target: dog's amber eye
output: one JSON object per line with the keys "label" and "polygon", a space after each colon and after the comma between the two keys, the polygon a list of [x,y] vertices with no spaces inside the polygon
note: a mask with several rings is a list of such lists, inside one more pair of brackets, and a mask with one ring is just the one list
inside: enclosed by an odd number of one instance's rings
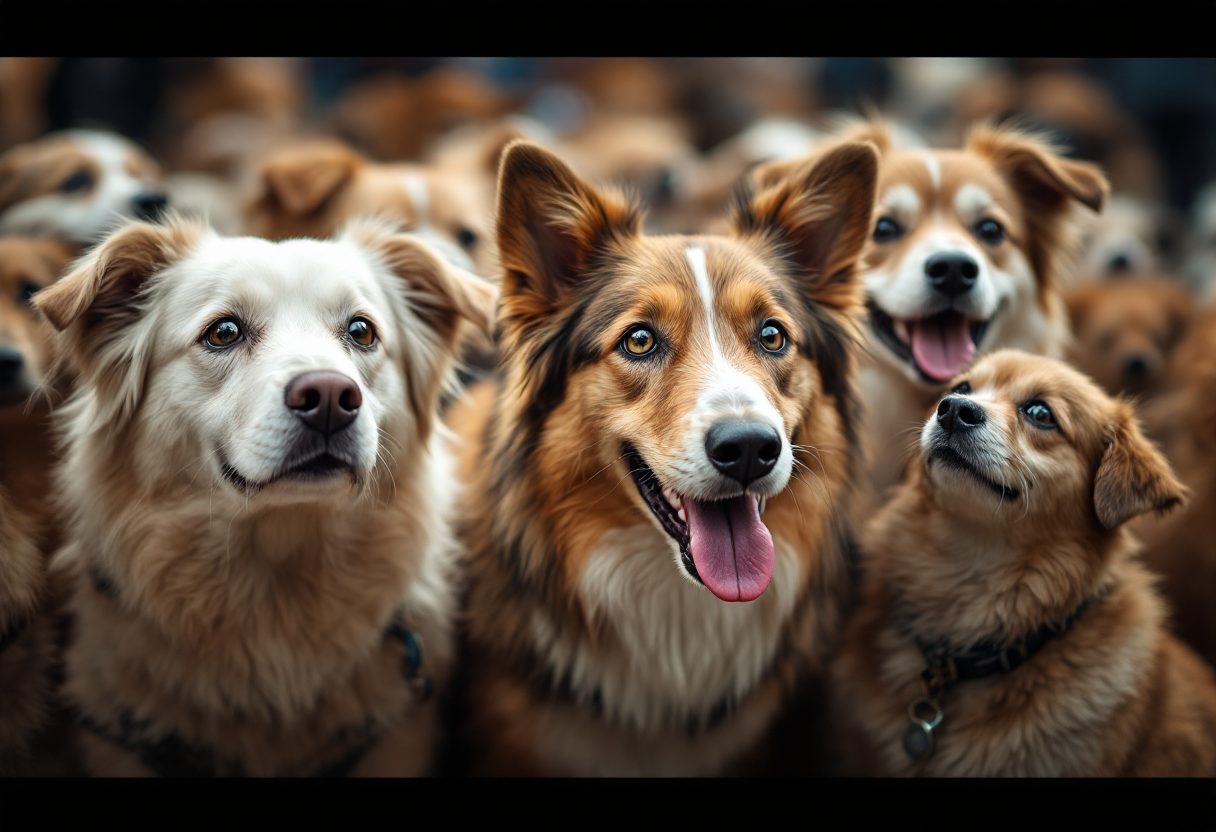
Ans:
{"label": "dog's amber eye", "polygon": [[240,324],[236,319],[229,317],[224,317],[213,323],[204,336],[204,340],[207,345],[216,348],[227,348],[237,343],[244,337]]}
{"label": "dog's amber eye", "polygon": [[998,221],[991,219],[983,219],[975,227],[975,232],[978,237],[985,242],[991,245],[995,245],[1003,241],[1005,236],[1005,231],[1002,225]]}
{"label": "dog's amber eye", "polygon": [[350,323],[347,330],[349,337],[358,345],[365,348],[373,346],[376,340],[376,334],[371,322],[363,318],[355,318]]}
{"label": "dog's amber eye", "polygon": [[1043,401],[1035,399],[1027,402],[1023,405],[1023,411],[1028,419],[1036,426],[1047,429],[1054,428],[1058,425],[1051,410]]}
{"label": "dog's amber eye", "polygon": [[780,352],[784,347],[786,343],[786,337],[780,326],[775,321],[767,321],[762,328],[760,334],[760,342],[765,349],[770,352]]}
{"label": "dog's amber eye", "polygon": [[628,354],[637,356],[647,355],[653,351],[657,343],[657,339],[651,331],[644,327],[636,327],[629,330],[625,335],[622,341],[622,347]]}
{"label": "dog's amber eye", "polygon": [[884,243],[895,239],[901,235],[902,231],[893,218],[886,216],[877,220],[873,234],[873,241],[880,243]]}
{"label": "dog's amber eye", "polygon": [[40,290],[42,287],[31,280],[27,280],[22,281],[18,294],[18,301],[23,304],[29,305],[33,294]]}
{"label": "dog's amber eye", "polygon": [[968,381],[963,380],[951,390],[951,393],[965,395],[971,393],[971,387]]}
{"label": "dog's amber eye", "polygon": [[58,187],[59,190],[64,193],[77,193],[86,190],[92,186],[93,182],[92,175],[86,170],[78,170],[71,174],[62,181]]}

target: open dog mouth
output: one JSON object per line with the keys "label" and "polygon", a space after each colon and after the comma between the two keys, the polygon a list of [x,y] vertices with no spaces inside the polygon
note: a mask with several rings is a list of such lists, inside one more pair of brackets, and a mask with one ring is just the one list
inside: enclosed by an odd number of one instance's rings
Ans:
{"label": "open dog mouth", "polygon": [[678,544],[683,568],[719,598],[728,601],[750,601],[760,596],[769,585],[773,568],[773,544],[771,534],[760,518],[765,498],[746,493],[720,500],[700,500],[680,495],[670,488],[664,488],[653,471],[631,445],[624,449],[635,485],[661,526]]}
{"label": "open dog mouth", "polygon": [[221,453],[220,464],[223,477],[242,491],[256,491],[282,480],[288,479],[300,482],[314,482],[329,479],[340,474],[354,476],[354,464],[325,451],[300,460],[294,460],[283,468],[277,471],[269,478],[260,482],[254,482],[240,474]]}
{"label": "open dog mouth", "polygon": [[955,310],[948,310],[918,319],[897,319],[882,310],[872,300],[868,303],[872,328],[881,340],[899,357],[912,365],[925,380],[932,383],[946,382],[971,363],[993,318],[974,320]]}
{"label": "open dog mouth", "polygon": [[982,483],[1004,498],[1014,500],[1020,496],[1018,490],[994,481],[989,478],[964,456],[954,449],[946,445],[934,446],[927,459],[928,465],[936,462],[952,469],[961,471],[968,474]]}

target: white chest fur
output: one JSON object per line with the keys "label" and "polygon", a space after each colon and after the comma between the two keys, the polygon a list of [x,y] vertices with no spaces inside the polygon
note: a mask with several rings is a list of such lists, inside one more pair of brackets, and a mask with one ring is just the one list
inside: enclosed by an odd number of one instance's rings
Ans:
{"label": "white chest fur", "polygon": [[590,557],[578,589],[590,617],[605,623],[614,637],[609,646],[591,649],[557,632],[540,611],[533,618],[534,638],[558,677],[568,674],[575,692],[589,697],[597,690],[607,719],[645,733],[659,733],[663,728],[704,721],[726,698],[742,701],[766,673],[778,647],[782,627],[792,614],[801,578],[798,560],[785,544],[776,540],[773,581],[761,598],[745,603],[723,602],[679,573],[668,538],[648,524],[610,530]]}

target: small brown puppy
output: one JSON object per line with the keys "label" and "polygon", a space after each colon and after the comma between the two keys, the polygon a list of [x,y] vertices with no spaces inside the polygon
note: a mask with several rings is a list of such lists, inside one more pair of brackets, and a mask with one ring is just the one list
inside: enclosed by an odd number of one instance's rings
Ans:
{"label": "small brown puppy", "polygon": [[18,511],[30,518],[37,529],[45,524],[51,450],[48,400],[39,392],[47,380],[51,356],[50,340],[51,328],[37,316],[31,306],[31,297],[41,289],[55,282],[72,258],[72,250],[55,240],[18,237],[0,237],[0,483],[7,487]]}
{"label": "small brown puppy", "polygon": [[285,148],[267,157],[261,167],[256,195],[246,208],[246,232],[273,240],[297,237],[328,237],[349,218],[366,215],[378,215],[395,219],[438,246],[452,263],[482,275],[493,275],[496,264],[490,226],[493,207],[490,194],[476,178],[419,164],[374,164],[343,143],[321,139]]}
{"label": "small brown puppy", "polygon": [[1051,359],[1001,350],[957,378],[922,431],[920,462],[861,536],[867,574],[862,601],[833,670],[835,707],[849,740],[842,744],[851,772],[890,775],[1058,776],[1216,774],[1216,677],[1194,654],[1164,630],[1165,611],[1137,557],[1139,545],[1124,524],[1134,516],[1178,505],[1188,492],[1138,429],[1130,404],[1109,397],[1077,371]]}
{"label": "small brown puppy", "polygon": [[1108,393],[1150,394],[1157,391],[1166,375],[1170,354],[1185,334],[1195,314],[1195,300],[1179,281],[1162,277],[1102,281],[1084,284],[1068,294],[1066,300],[1075,340],[1067,352],[1068,361],[1095,379]]}
{"label": "small brown puppy", "polygon": [[1174,354],[1168,385],[1170,392],[1152,404],[1155,417],[1167,427],[1160,432],[1166,437],[1166,450],[1182,481],[1193,490],[1193,499],[1185,511],[1161,518],[1145,518],[1137,529],[1145,541],[1145,562],[1163,576],[1162,589],[1172,608],[1175,632],[1215,666],[1216,660],[1216,546],[1216,416],[1216,312],[1211,312],[1199,323]]}

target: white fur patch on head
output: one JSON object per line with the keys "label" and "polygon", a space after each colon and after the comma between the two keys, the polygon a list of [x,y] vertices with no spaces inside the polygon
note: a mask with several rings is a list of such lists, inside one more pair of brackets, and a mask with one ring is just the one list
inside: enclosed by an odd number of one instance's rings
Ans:
{"label": "white fur patch on head", "polygon": [[890,188],[881,200],[883,207],[905,228],[913,224],[919,215],[922,207],[920,198],[916,191],[910,185],[900,184]]}
{"label": "white fur patch on head", "polygon": [[715,296],[709,275],[704,247],[694,245],[686,248],[686,254],[703,307],[711,350],[710,361],[698,364],[704,368],[704,379],[700,394],[688,417],[682,464],[679,473],[669,474],[668,479],[678,493],[700,499],[716,499],[737,495],[737,482],[724,489],[723,477],[712,464],[705,450],[706,435],[712,425],[723,419],[755,420],[769,423],[781,437],[782,449],[772,472],[749,485],[750,490],[772,496],[787,484],[792,467],[793,452],[784,430],[784,419],[757,381],[730,361],[725,354],[724,342],[717,329]]}
{"label": "white fur patch on head", "polygon": [[430,204],[429,189],[425,179],[420,173],[409,172],[402,175],[402,184],[415,212],[414,223],[414,229],[420,229],[429,225]]}
{"label": "white fur patch on head", "polygon": [[940,164],[936,157],[930,153],[926,152],[919,155],[928,171],[932,186],[935,192],[940,190],[941,182],[941,173]]}
{"label": "white fur patch on head", "polygon": [[957,213],[964,222],[969,224],[979,219],[980,214],[992,204],[993,200],[991,196],[984,188],[972,183],[964,183],[955,194],[954,206]]}

